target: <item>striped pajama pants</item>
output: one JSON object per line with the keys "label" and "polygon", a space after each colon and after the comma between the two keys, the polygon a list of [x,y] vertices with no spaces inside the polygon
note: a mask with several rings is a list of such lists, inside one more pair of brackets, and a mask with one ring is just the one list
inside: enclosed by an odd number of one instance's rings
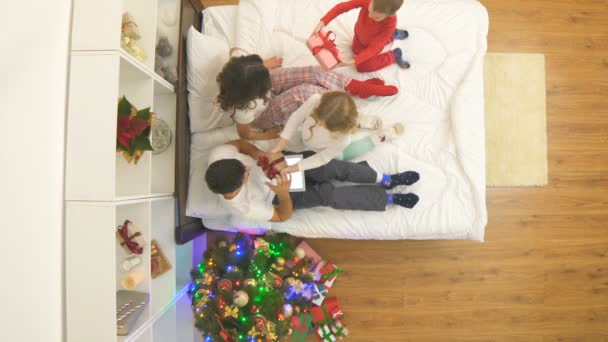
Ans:
{"label": "striped pajama pants", "polygon": [[290,115],[296,110],[311,96],[315,94],[320,94],[329,91],[344,91],[347,85],[351,82],[351,78],[337,73],[324,71],[321,67],[315,66],[309,66],[305,67],[282,68],[271,70],[270,73],[272,88],[272,97],[266,110],[261,113],[252,123],[253,127],[261,129],[284,126]]}

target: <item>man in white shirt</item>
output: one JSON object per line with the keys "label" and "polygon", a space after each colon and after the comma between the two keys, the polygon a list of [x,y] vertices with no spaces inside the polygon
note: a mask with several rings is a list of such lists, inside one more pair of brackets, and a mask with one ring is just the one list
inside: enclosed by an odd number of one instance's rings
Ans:
{"label": "man in white shirt", "polygon": [[[243,140],[237,140],[215,148],[212,152],[209,161],[210,165],[205,177],[207,184],[211,191],[220,195],[221,202],[234,214],[253,221],[262,221],[281,222],[286,220],[292,215],[293,207],[289,192],[291,180],[285,173],[276,179],[275,184],[268,182],[268,179],[260,167],[256,165],[256,160],[265,153]],[[274,193],[278,199],[278,205],[273,205]]]}
{"label": "man in white shirt", "polygon": [[[420,179],[418,172],[409,171],[393,175],[379,174],[366,164],[337,160],[333,160],[323,166],[305,171],[306,192],[289,192],[292,178],[283,171],[272,184],[255,161],[265,153],[244,140],[230,142],[214,149],[209,160],[210,164],[205,176],[209,189],[220,196],[222,203],[235,215],[253,221],[283,222],[291,217],[293,210],[323,206],[346,210],[385,211],[387,206],[396,205],[411,209],[418,203],[419,197],[412,193],[404,194],[390,193],[386,191],[401,185],[412,185]],[[357,183],[357,185],[337,187],[330,181]]]}

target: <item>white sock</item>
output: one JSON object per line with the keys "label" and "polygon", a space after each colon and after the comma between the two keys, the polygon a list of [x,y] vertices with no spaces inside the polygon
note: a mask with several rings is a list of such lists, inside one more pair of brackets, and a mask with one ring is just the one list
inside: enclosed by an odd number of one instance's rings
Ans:
{"label": "white sock", "polygon": [[384,175],[382,173],[378,172],[377,171],[377,175],[376,184],[380,184],[382,181]]}

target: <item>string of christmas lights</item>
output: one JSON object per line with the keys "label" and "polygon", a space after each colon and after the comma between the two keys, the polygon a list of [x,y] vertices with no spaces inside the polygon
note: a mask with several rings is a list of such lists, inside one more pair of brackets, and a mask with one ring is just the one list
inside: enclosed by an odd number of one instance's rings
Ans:
{"label": "string of christmas lights", "polygon": [[191,298],[196,327],[200,330],[206,342],[216,341],[233,342],[255,342],[278,341],[292,335],[291,316],[309,312],[311,305],[311,294],[314,287],[314,273],[310,272],[314,260],[305,257],[305,252],[300,248],[295,248],[293,239],[287,234],[271,234],[255,239],[243,234],[237,234],[233,241],[218,240],[213,248],[208,249],[204,254],[201,263],[191,272],[192,282],[188,292]]}

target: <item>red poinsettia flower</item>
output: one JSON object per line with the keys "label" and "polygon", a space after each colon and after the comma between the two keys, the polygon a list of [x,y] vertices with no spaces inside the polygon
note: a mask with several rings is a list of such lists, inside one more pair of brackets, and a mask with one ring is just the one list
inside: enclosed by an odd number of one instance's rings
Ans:
{"label": "red poinsettia flower", "polygon": [[126,148],[130,148],[130,142],[136,135],[136,134],[132,127],[132,117],[129,115],[118,118],[117,123],[117,139],[120,145]]}
{"label": "red poinsettia flower", "polygon": [[150,125],[148,121],[142,119],[137,117],[134,117],[130,122],[130,127],[136,135],[139,135],[143,133],[149,126]]}

